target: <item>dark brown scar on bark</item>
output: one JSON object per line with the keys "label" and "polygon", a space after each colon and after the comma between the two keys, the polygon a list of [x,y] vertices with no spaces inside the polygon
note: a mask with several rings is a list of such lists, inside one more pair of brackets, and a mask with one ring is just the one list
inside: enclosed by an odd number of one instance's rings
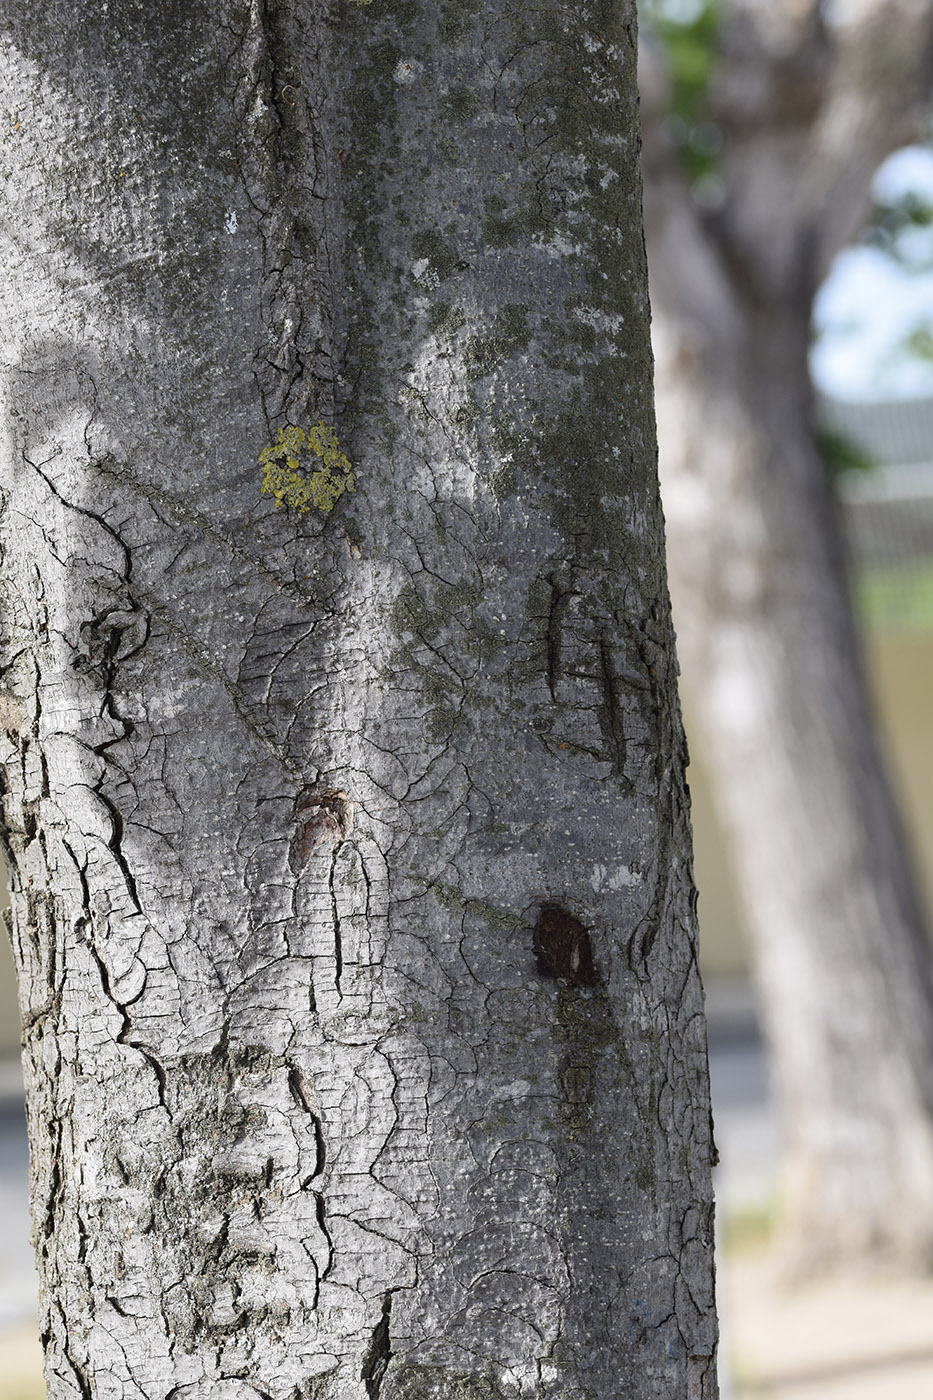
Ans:
{"label": "dark brown scar on bark", "polygon": [[539,970],[543,975],[562,979],[574,985],[592,985],[596,979],[590,936],[586,927],[575,917],[557,906],[546,905],[541,908],[534,932],[534,948]]}

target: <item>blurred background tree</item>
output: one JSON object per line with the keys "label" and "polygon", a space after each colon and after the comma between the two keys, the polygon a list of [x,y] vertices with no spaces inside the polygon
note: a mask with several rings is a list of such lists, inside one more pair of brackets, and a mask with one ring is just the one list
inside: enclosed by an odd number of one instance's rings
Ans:
{"label": "blurred background tree", "polygon": [[[785,1128],[784,1240],[800,1263],[830,1265],[875,1254],[925,1268],[933,1262],[933,975],[924,919],[872,723],[847,580],[831,476],[834,468],[856,465],[845,441],[820,429],[808,364],[814,299],[836,254],[852,239],[869,214],[872,179],[885,155],[919,135],[929,112],[933,18],[928,0],[718,0],[650,0],[642,39],[646,209],[657,366],[656,390],[670,571],[687,699],[730,836],[747,912],[765,1029]],[[893,222],[877,236],[898,240]]]}

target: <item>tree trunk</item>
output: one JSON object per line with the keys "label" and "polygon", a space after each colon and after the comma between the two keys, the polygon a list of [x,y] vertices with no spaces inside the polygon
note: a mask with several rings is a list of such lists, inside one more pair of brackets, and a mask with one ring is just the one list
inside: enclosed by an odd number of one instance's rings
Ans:
{"label": "tree trunk", "polygon": [[746,897],[767,1032],[771,1041],[788,1145],[785,1241],[798,1262],[827,1264],[878,1253],[927,1268],[933,1258],[933,983],[929,951],[901,835],[875,742],[847,589],[831,489],[814,439],[807,357],[812,296],[839,248],[864,218],[874,171],[888,150],[912,138],[928,105],[932,17],[923,0],[880,0],[830,9],[811,0],[730,0],[718,10],[719,29],[702,113],[722,138],[715,208],[693,199],[682,165],[664,138],[660,66],[646,65],[646,209],[655,314],[659,431],[672,589],[687,684],[724,814],[734,836],[737,870]]}
{"label": "tree trunk", "polygon": [[[772,1049],[786,1142],[784,1210],[785,1245],[797,1264],[807,1267],[880,1254],[922,1268],[933,1262],[933,988],[929,950],[901,833],[875,740],[848,593],[830,482],[814,441],[807,364],[808,301],[742,297],[738,285],[723,274],[719,249],[702,236],[697,217],[669,204],[655,208],[651,253],[656,325],[658,413],[673,595],[687,687],[729,829],[746,902],[766,1030]],[[691,314],[692,291],[678,279],[699,261],[714,270],[704,283],[704,315]]]}
{"label": "tree trunk", "polygon": [[633,6],[347,4],[48,5],[7,17],[2,63],[13,120],[1,156],[6,194],[3,693],[5,812],[22,1005],[49,1400],[471,1400],[576,1394],[709,1400],[715,1393],[708,1091],[673,649],[662,561],[640,209]]}

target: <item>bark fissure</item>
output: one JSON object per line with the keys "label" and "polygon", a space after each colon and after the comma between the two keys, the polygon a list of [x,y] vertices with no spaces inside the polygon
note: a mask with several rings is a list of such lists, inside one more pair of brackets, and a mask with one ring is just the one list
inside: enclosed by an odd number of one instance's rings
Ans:
{"label": "bark fissure", "polygon": [[391,1329],[392,1291],[387,1291],[383,1298],[381,1315],[372,1333],[370,1344],[364,1359],[361,1374],[369,1400],[379,1400],[383,1379],[391,1358]]}
{"label": "bark fissure", "polygon": [[551,574],[547,580],[550,590],[550,603],[546,631],[547,663],[547,679],[552,700],[557,701],[557,687],[561,673],[562,627],[563,616],[572,595],[572,590],[562,586],[556,574]]}
{"label": "bark fissure", "polygon": [[605,745],[610,757],[613,773],[620,778],[626,778],[627,739],[624,730],[624,711],[618,692],[619,682],[615,672],[612,643],[607,637],[600,637],[598,644],[598,683],[602,699],[597,713]]}
{"label": "bark fissure", "polygon": [[326,1163],[326,1145],[321,1117],[315,1108],[308,1085],[300,1069],[293,1066],[289,1071],[289,1085],[293,1099],[305,1113],[309,1114],[313,1126],[316,1156],[313,1169],[309,1176],[302,1182],[302,1189],[307,1189],[313,1181],[323,1173]]}
{"label": "bark fissure", "polygon": [[334,879],[337,857],[336,847],[331,859],[328,877],[328,883],[331,902],[331,909],[333,929],[335,970],[334,977],[337,994],[341,997],[341,982],[343,971],[343,942],[340,916]]}

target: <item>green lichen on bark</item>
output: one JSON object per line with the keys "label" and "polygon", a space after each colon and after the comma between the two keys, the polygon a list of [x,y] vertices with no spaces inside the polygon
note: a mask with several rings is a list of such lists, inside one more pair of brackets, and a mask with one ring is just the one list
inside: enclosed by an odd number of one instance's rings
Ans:
{"label": "green lichen on bark", "polygon": [[435,879],[417,876],[417,880],[424,885],[442,907],[476,917],[486,924],[489,928],[501,932],[512,932],[525,928],[525,921],[517,915],[502,909],[488,901],[465,895],[458,889]]}
{"label": "green lichen on bark", "polygon": [[455,1371],[436,1366],[421,1364],[406,1364],[391,1370],[390,1400],[507,1400],[511,1388],[504,1390],[493,1377]]}
{"label": "green lichen on bark", "polygon": [[[276,509],[285,503],[305,515],[314,507],[328,514],[345,491],[355,491],[355,477],[350,461],[340,448],[335,430],[320,421],[307,431],[292,424],[279,430],[277,443],[264,449],[258,456],[263,469],[261,492],[275,496]],[[306,446],[322,463],[307,475],[302,475],[300,455]]]}
{"label": "green lichen on bark", "polygon": [[442,301],[440,301],[430,308],[428,315],[428,322],[429,328],[433,334],[446,339],[452,338],[467,322],[467,317],[461,308]]}
{"label": "green lichen on bark", "polygon": [[507,303],[496,314],[489,334],[473,334],[467,339],[466,350],[467,378],[472,379],[484,377],[514,356],[527,349],[531,338],[531,332],[527,320],[529,308],[523,304]]}
{"label": "green lichen on bark", "polygon": [[459,255],[435,229],[426,229],[414,233],[411,240],[412,251],[417,259],[426,261],[431,271],[441,282],[451,275],[459,262]]}
{"label": "green lichen on bark", "polygon": [[581,1145],[593,1118],[594,1091],[599,1063],[602,1056],[619,1043],[619,1033],[613,1017],[608,995],[602,987],[583,990],[562,983],[559,988],[555,1008],[555,1034],[561,1049],[559,1075],[562,1092],[561,1116],[568,1142]]}

